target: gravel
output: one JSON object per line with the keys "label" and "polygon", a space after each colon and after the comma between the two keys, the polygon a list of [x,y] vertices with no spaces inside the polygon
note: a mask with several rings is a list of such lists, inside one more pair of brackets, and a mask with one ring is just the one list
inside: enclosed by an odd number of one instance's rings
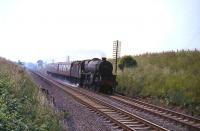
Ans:
{"label": "gravel", "polygon": [[99,116],[94,112],[90,111],[88,108],[74,100],[73,98],[66,93],[64,92],[60,89],[39,79],[39,78],[34,75],[32,75],[33,80],[35,81],[40,88],[48,90],[49,96],[54,99],[54,106],[57,111],[65,111],[69,113],[69,115],[62,121],[63,125],[67,131],[111,131],[116,129],[109,123],[106,123],[106,122],[105,118]]}

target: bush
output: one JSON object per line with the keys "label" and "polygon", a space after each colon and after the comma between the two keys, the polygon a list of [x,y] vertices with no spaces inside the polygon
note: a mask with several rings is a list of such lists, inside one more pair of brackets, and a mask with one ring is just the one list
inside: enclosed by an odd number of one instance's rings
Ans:
{"label": "bush", "polygon": [[118,66],[123,72],[124,68],[129,68],[137,66],[137,63],[135,59],[131,56],[125,56],[121,58]]}

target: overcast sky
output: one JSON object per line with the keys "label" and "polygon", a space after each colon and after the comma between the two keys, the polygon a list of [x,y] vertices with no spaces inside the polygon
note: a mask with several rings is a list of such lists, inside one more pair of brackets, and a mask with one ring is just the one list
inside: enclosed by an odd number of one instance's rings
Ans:
{"label": "overcast sky", "polygon": [[0,0],[0,56],[4,57],[11,60],[32,61],[34,62],[40,59],[60,61],[64,61],[68,55],[73,59],[80,59],[105,56],[108,57],[112,57],[112,53],[113,41],[119,39],[122,43],[121,55],[132,54],[141,54],[147,52],[158,52],[170,50],[185,49],[200,49],[200,0]]}

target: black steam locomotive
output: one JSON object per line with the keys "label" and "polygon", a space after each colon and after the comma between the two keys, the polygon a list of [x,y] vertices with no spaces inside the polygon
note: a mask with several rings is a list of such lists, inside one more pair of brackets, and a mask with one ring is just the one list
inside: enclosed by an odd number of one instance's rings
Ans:
{"label": "black steam locomotive", "polygon": [[116,76],[112,74],[113,67],[111,63],[104,58],[100,59],[96,58],[92,58],[94,59],[88,60],[78,61],[72,62],[70,67],[69,70],[61,71],[58,64],[56,68],[57,70],[58,71],[53,71],[47,70],[48,74],[52,74],[57,75],[61,74],[62,76],[64,75],[63,72],[67,72],[65,74],[66,78],[70,78],[70,80],[74,82],[79,84],[80,87],[86,87],[94,90],[98,92],[109,93],[107,94],[112,94],[115,89],[116,85]]}

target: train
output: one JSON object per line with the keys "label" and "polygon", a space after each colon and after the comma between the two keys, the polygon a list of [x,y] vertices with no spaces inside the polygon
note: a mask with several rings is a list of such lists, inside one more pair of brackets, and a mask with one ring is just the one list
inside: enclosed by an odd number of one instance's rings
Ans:
{"label": "train", "polygon": [[117,84],[116,79],[116,75],[113,74],[113,66],[111,62],[107,61],[105,57],[101,58],[103,59],[96,58],[78,61],[75,61],[69,64],[69,63],[60,62],[58,63],[49,64],[47,67],[47,74],[50,75],[67,79],[74,83],[78,84],[80,86],[78,87],[88,88],[93,90],[97,92],[100,92],[108,94],[113,94],[115,90]]}

